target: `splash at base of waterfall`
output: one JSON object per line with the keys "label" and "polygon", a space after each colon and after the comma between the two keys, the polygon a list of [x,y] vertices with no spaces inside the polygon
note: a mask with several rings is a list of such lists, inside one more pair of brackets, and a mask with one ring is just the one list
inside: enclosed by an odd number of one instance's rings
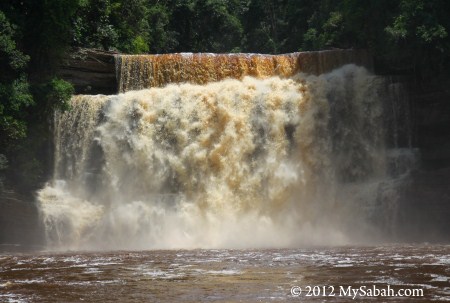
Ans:
{"label": "splash at base of waterfall", "polygon": [[382,117],[382,80],[368,73],[364,68],[349,65],[324,75],[314,76],[299,74],[289,79],[272,78],[260,80],[249,77],[239,80],[229,80],[201,85],[182,84],[125,93],[115,96],[73,96],[71,111],[57,114],[55,120],[55,179],[38,193],[42,216],[51,248],[90,249],[205,248],[289,247],[304,245],[345,244],[364,239],[372,230],[364,218],[360,201],[376,195],[377,187],[364,184],[378,184],[387,178]]}

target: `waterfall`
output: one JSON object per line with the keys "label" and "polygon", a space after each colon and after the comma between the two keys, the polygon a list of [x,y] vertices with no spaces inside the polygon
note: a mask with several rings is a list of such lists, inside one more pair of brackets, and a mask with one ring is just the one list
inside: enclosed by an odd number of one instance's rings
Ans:
{"label": "waterfall", "polygon": [[[372,234],[373,227],[367,218],[366,200],[378,198],[379,184],[388,178],[383,117],[383,79],[371,74],[363,67],[349,64],[325,74],[299,73],[299,60],[288,57],[217,55],[219,64],[211,65],[213,54],[197,58],[193,55],[173,55],[172,65],[165,65],[150,56],[123,56],[119,62],[120,90],[126,92],[110,96],[77,95],[72,98],[70,111],[55,114],[55,170],[53,179],[37,194],[49,244],[52,248],[89,249],[217,248],[272,247],[293,247],[301,245],[352,243]],[[192,59],[191,69],[184,62]]]}

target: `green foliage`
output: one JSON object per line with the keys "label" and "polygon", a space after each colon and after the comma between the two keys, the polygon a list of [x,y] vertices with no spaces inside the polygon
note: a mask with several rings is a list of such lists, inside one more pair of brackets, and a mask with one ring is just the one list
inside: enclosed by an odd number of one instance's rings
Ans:
{"label": "green foliage", "polygon": [[0,189],[3,190],[6,171],[8,167],[8,159],[14,146],[19,139],[25,138],[27,129],[24,110],[28,107],[33,104],[33,98],[29,91],[29,84],[26,76],[25,69],[30,58],[17,48],[18,42],[17,26],[11,23],[3,12],[0,10],[0,67],[2,71],[0,75]]}
{"label": "green foliage", "polygon": [[177,37],[177,33],[170,28],[170,21],[172,17],[171,12],[167,4],[159,3],[154,4],[156,5],[151,5],[148,9],[146,17],[148,24],[148,36],[146,36],[149,49],[148,51],[155,53],[161,53],[173,51],[178,45]]}
{"label": "green foliage", "polygon": [[119,36],[115,27],[111,23],[111,17],[113,9],[117,9],[117,6],[112,6],[110,0],[86,0],[81,3],[76,12],[73,23],[73,45],[94,48],[100,48],[108,50],[113,49],[117,46]]}
{"label": "green foliage", "polygon": [[278,53],[282,39],[280,36],[282,33],[285,26],[286,13],[287,13],[285,1],[279,0],[272,0],[268,1],[260,0],[256,0],[249,3],[248,9],[245,13],[244,24],[246,30],[245,45],[245,50],[252,52],[257,52]]}
{"label": "green foliage", "polygon": [[26,132],[26,127],[25,122],[21,119],[24,115],[20,112],[26,107],[33,104],[33,99],[29,91],[29,86],[27,81],[22,76],[21,78],[15,79],[10,83],[0,83],[0,98],[3,102],[0,106],[0,133],[5,140],[10,139],[17,139],[25,136]]}
{"label": "green foliage", "polygon": [[448,70],[448,63],[450,47],[450,41],[448,35],[450,28],[450,21],[448,17],[448,13],[450,9],[450,3],[446,1],[401,0],[399,4],[397,14],[393,17],[391,22],[385,27],[385,31],[388,37],[388,41],[396,48],[397,53],[393,52],[389,60],[391,64],[399,68],[406,68],[413,71],[418,72],[424,77],[428,77],[437,71],[441,71]]}
{"label": "green foliage", "polygon": [[[432,45],[443,52],[448,48],[447,41],[448,21],[444,25],[439,15],[449,7],[445,1],[406,0],[402,1],[372,0],[363,1],[353,0],[334,1],[326,0],[177,0],[150,1],[138,0],[127,1],[121,0],[84,0],[76,14],[73,24],[75,46],[93,47],[107,49],[113,49],[129,53],[137,53],[150,52],[154,53],[187,51],[200,52],[228,52],[235,51],[275,53],[333,48],[369,48],[385,62],[385,57],[400,58],[400,52],[395,50],[400,44],[417,46]],[[406,47],[404,51],[416,54],[414,47]],[[406,56],[407,60],[411,60],[411,56]]]}
{"label": "green foliage", "polygon": [[148,12],[148,8],[145,0],[133,0],[127,1],[111,0],[110,23],[117,31],[117,35],[118,39],[116,44],[113,48],[122,50],[128,53],[138,53],[147,52],[149,49],[148,45],[149,29],[147,18]]}
{"label": "green foliage", "polygon": [[333,11],[329,13],[329,14],[327,19],[323,21],[318,19],[317,15],[313,15],[310,20],[310,24],[318,24],[317,27],[313,26],[305,33],[304,38],[304,48],[314,50],[322,49],[326,48],[333,47],[341,40],[343,29],[343,14],[337,11]]}
{"label": "green foliage", "polygon": [[86,0],[78,9],[73,22],[73,45],[77,46],[97,48],[108,50],[118,50],[128,53],[136,53],[152,52],[157,53],[179,51],[228,52],[232,49],[239,51],[243,33],[243,28],[241,24],[241,14],[246,5],[237,0],[191,0],[187,1],[177,0],[158,1],[132,0],[127,1],[119,0]]}
{"label": "green foliage", "polygon": [[53,78],[50,82],[44,85],[46,93],[45,98],[49,105],[48,107],[53,111],[54,109],[58,109],[63,111],[68,110],[70,106],[69,102],[71,97],[74,93],[74,89],[72,85],[68,82],[64,80],[57,78]]}
{"label": "green foliage", "polygon": [[[31,63],[30,67],[33,73],[50,74],[56,69],[58,60],[67,49],[71,40],[72,17],[79,6],[79,0],[23,0],[16,6],[22,16],[23,46],[31,56]],[[44,78],[42,74],[40,78]]]}
{"label": "green foliage", "polygon": [[145,53],[149,51],[149,47],[145,40],[142,36],[136,36],[131,43],[130,52],[131,53],[136,54]]}
{"label": "green foliage", "polygon": [[[15,39],[16,26],[12,25],[8,20],[5,15],[1,10],[0,13],[0,52],[1,54],[0,59],[0,63],[3,67],[8,66],[11,70],[15,71],[19,71],[25,68],[29,60],[29,56],[25,55],[17,49]],[[2,74],[1,77],[5,77]]]}
{"label": "green foliage", "polygon": [[184,49],[184,51],[227,52],[239,45],[242,38],[243,30],[239,17],[234,10],[241,11],[240,3],[236,1],[208,0],[199,0],[194,3],[194,9],[192,12],[192,18],[191,29],[193,38],[190,44],[192,48],[188,49]]}
{"label": "green foliage", "polygon": [[[9,186],[15,183],[16,189],[25,190],[34,189],[44,178],[45,157],[42,151],[47,149],[49,131],[48,122],[55,108],[68,109],[68,101],[74,92],[72,85],[60,79],[49,77],[52,73],[50,67],[56,62],[58,54],[68,47],[70,36],[69,28],[71,19],[65,20],[70,13],[70,6],[73,1],[64,2],[50,1],[24,1],[16,6],[5,6],[11,18],[17,21],[19,25],[13,24],[3,11],[0,11],[0,67],[2,71],[0,75],[0,178],[1,188],[7,180]],[[20,13],[26,13],[28,18],[22,18]],[[36,14],[46,11],[39,19]],[[43,63],[47,63],[46,68],[42,69]],[[34,82],[30,81],[30,71]],[[42,17],[47,16],[49,20]],[[30,68],[30,57],[32,63]]]}
{"label": "green foliage", "polygon": [[34,109],[33,115],[29,117],[28,122],[31,124],[46,124],[56,109],[64,111],[70,109],[70,99],[74,92],[74,88],[72,84],[64,80],[55,77],[47,82],[36,84],[31,87],[31,89],[35,102],[40,106]]}
{"label": "green foliage", "polygon": [[29,85],[27,81],[24,69],[29,58],[17,49],[15,33],[15,26],[9,22],[3,12],[0,11],[0,64],[3,72],[0,76],[0,139],[0,143],[5,145],[8,141],[20,138],[25,136],[26,130],[26,126],[24,121],[22,121],[22,110],[27,107],[33,104],[33,100],[29,90]]}
{"label": "green foliage", "polygon": [[57,78],[53,78],[47,82],[34,84],[30,86],[35,106],[30,106],[20,111],[20,119],[16,119],[16,132],[20,131],[22,132],[14,137],[10,136],[9,141],[5,144],[5,148],[0,149],[0,153],[4,153],[8,158],[10,165],[6,172],[8,184],[14,184],[16,189],[26,192],[37,189],[47,177],[49,166],[48,149],[51,140],[50,121],[55,109],[65,110],[69,109],[69,101],[74,91],[73,86],[69,83],[63,80]]}
{"label": "green foliage", "polygon": [[233,0],[192,0],[188,1],[174,0],[168,1],[154,1],[150,4],[146,3],[147,6],[141,5],[141,12],[145,12],[143,17],[145,22],[140,23],[138,28],[140,29],[139,36],[147,42],[149,51],[157,53],[179,51],[196,52],[228,52],[232,49],[238,50],[242,38],[243,30],[238,12],[242,12],[243,5],[239,1]]}
{"label": "green foliage", "polygon": [[444,26],[440,22],[439,18],[436,11],[437,7],[434,7],[432,2],[420,0],[404,0],[400,2],[400,10],[398,15],[394,19],[391,25],[387,26],[385,31],[396,41],[410,39],[417,44],[427,44],[439,42],[446,38],[448,34]]}

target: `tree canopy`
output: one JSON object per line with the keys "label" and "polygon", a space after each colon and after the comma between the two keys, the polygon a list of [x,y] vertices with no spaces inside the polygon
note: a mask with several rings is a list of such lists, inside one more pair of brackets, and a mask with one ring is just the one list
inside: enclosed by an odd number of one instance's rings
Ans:
{"label": "tree canopy", "polygon": [[365,1],[353,0],[332,1],[327,0],[150,0],[80,0],[71,20],[71,46],[92,47],[129,53],[206,52],[236,52],[279,53],[339,48],[366,48],[373,52],[379,71],[389,73],[428,73],[427,69],[442,71],[447,70],[450,42],[448,34],[450,27],[449,15],[450,3],[444,0],[369,0]]}

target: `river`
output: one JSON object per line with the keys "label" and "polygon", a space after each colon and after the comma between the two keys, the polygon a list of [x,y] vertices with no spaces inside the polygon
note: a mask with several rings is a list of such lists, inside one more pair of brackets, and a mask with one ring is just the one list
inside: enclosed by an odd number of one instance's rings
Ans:
{"label": "river", "polygon": [[437,302],[450,301],[450,245],[416,245],[394,245],[359,247],[307,248],[303,249],[181,250],[120,251],[108,252],[48,252],[0,255],[0,302],[281,302],[356,302],[377,299],[384,302]]}

